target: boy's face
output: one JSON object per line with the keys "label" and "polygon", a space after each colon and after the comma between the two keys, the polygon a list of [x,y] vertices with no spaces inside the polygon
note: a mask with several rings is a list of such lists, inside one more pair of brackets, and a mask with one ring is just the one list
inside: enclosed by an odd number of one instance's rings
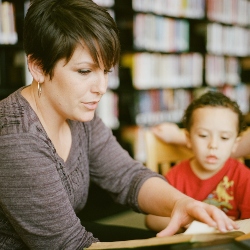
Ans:
{"label": "boy's face", "polygon": [[197,109],[193,112],[192,123],[189,134],[187,131],[187,142],[189,147],[191,147],[195,155],[194,160],[191,161],[191,166],[194,172],[201,178],[208,178],[220,170],[233,151],[236,149],[239,140],[238,133],[238,115],[228,108],[218,107],[204,107]]}

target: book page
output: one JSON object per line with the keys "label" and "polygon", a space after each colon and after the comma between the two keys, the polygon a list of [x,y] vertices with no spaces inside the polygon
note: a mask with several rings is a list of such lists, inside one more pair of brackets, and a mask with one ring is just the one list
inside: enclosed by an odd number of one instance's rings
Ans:
{"label": "book page", "polygon": [[[213,227],[211,227],[204,223],[198,221],[194,221],[190,224],[189,228],[183,233],[188,235],[190,234],[194,234],[211,233],[218,233],[219,231],[219,230]],[[238,220],[237,223],[238,224],[240,228],[236,230],[232,230],[235,231],[240,231],[246,234],[249,233],[250,233],[250,219],[246,219],[244,220]]]}
{"label": "book page", "polygon": [[193,221],[188,228],[184,233],[184,234],[190,235],[188,234],[193,234],[210,233],[214,233],[219,232],[216,228],[208,226],[207,224],[197,221]]}
{"label": "book page", "polygon": [[241,220],[237,221],[237,223],[240,227],[238,231],[241,231],[245,233],[246,234],[250,233],[250,219],[244,219],[246,220]]}

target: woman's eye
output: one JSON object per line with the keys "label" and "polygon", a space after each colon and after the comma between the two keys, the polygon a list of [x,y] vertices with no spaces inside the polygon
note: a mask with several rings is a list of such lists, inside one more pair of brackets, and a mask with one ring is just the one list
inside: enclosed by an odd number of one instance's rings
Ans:
{"label": "woman's eye", "polygon": [[86,75],[92,71],[89,70],[78,70],[78,74],[79,73],[83,75]]}
{"label": "woman's eye", "polygon": [[221,137],[222,140],[229,140],[229,138],[227,137]]}

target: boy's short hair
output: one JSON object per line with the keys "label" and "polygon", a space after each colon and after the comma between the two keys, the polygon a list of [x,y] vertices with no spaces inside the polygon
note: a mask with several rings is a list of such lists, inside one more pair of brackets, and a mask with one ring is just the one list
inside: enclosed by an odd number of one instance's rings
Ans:
{"label": "boy's short hair", "polygon": [[104,7],[99,6],[91,0],[32,0],[24,21],[24,49],[27,55],[30,55],[31,59],[37,61],[42,68],[45,74],[49,74],[52,79],[53,75],[53,70],[57,62],[61,59],[65,58],[68,63],[77,45],[85,43],[89,50],[94,61],[98,64],[102,59],[105,69],[109,70],[119,61],[120,46],[117,27],[113,19]]}
{"label": "boy's short hair", "polygon": [[242,113],[237,102],[231,100],[230,98],[219,92],[213,91],[209,91],[198,98],[192,101],[185,111],[183,118],[183,125],[189,132],[192,125],[192,116],[194,111],[199,108],[208,107],[222,107],[231,109],[233,112],[237,114],[238,118],[238,134],[245,130],[246,126],[245,125],[244,118]]}

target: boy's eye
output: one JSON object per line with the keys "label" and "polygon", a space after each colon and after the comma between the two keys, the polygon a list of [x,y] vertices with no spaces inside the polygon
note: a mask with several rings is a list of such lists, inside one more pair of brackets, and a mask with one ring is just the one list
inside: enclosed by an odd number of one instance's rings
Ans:
{"label": "boy's eye", "polygon": [[85,75],[91,72],[90,70],[78,70],[78,74],[79,73],[83,75]]}
{"label": "boy's eye", "polygon": [[112,72],[112,70],[104,70],[104,74],[107,74]]}
{"label": "boy's eye", "polygon": [[199,134],[199,137],[204,138],[208,136],[204,134]]}
{"label": "boy's eye", "polygon": [[226,137],[223,137],[222,135],[221,139],[224,140],[228,140],[230,138]]}

